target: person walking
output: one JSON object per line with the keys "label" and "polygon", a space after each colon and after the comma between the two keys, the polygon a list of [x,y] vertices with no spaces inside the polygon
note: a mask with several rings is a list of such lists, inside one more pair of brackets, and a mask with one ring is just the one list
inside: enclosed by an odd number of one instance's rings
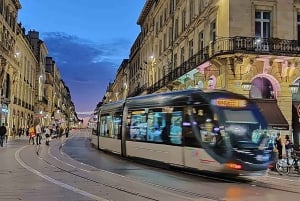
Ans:
{"label": "person walking", "polygon": [[277,133],[277,137],[275,139],[275,148],[277,149],[278,153],[278,159],[282,159],[282,147],[283,149],[282,144],[280,133]]}
{"label": "person walking", "polygon": [[5,126],[6,128],[5,141],[7,145],[8,139],[8,132],[9,128],[8,130],[8,124],[6,122]]}
{"label": "person walking", "polygon": [[42,130],[40,124],[38,123],[35,128],[36,134],[36,143],[37,145],[41,144],[42,134]]}
{"label": "person walking", "polygon": [[3,147],[4,138],[6,134],[7,130],[4,123],[3,123],[1,127],[0,128],[0,146]]}
{"label": "person walking", "polygon": [[35,129],[33,123],[29,128],[29,145],[32,139],[33,145],[35,144],[34,140],[35,134]]}

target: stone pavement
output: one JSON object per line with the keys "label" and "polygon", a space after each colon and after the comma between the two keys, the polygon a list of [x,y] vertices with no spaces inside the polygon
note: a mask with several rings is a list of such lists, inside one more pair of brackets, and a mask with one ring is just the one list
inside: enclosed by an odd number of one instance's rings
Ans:
{"label": "stone pavement", "polygon": [[[251,180],[253,186],[262,186],[267,188],[278,189],[291,192],[300,193],[300,174],[296,172],[292,172],[288,175],[279,175],[276,171],[272,171],[270,170],[263,176],[248,176],[244,177]],[[20,137],[15,137],[14,139],[10,137],[7,144],[4,144],[4,147],[0,147],[0,152],[4,149],[8,149],[13,148],[20,147],[28,144],[28,137],[26,136],[22,136],[19,138]],[[44,137],[43,142],[45,142],[45,138]],[[62,137],[63,139],[66,137]]]}

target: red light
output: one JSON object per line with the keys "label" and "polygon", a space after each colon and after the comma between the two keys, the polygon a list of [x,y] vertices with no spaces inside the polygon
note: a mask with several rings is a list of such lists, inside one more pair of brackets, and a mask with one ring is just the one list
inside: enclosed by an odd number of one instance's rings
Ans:
{"label": "red light", "polygon": [[242,165],[234,163],[226,163],[226,167],[230,168],[231,169],[241,170],[242,169]]}

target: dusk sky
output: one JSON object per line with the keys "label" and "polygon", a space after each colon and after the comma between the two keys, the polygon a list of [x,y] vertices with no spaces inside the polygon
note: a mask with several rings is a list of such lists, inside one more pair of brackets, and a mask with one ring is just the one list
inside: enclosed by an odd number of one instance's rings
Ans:
{"label": "dusk sky", "polygon": [[21,22],[26,31],[32,30],[39,31],[41,39],[45,42],[49,52],[49,56],[53,57],[58,67],[64,81],[69,88],[77,112],[93,111],[98,103],[103,97],[109,82],[113,82],[115,77],[116,72],[123,59],[129,58],[130,49],[140,30],[140,26],[136,24],[146,0],[19,0],[23,8],[19,11],[18,22]]}

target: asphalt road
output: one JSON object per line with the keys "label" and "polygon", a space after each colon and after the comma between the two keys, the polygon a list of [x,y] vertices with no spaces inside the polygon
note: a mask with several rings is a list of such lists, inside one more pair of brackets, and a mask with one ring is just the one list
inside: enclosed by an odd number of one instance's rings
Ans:
{"label": "asphalt road", "polygon": [[122,201],[149,200],[176,201],[201,200],[256,201],[281,200],[298,200],[300,195],[299,175],[286,176],[282,177],[274,173],[258,178],[252,178],[251,182],[240,182],[209,178],[208,176],[203,175],[187,174],[183,172],[152,167],[118,157],[98,150],[91,146],[88,138],[89,134],[86,130],[75,130],[67,140],[63,138],[59,139],[55,139],[50,142],[50,146],[42,145],[28,145],[27,139],[18,139],[11,141],[0,150],[0,201],[13,200],[43,201],[70,200],[74,201],[91,200],[99,200],[103,201],[110,200]]}

